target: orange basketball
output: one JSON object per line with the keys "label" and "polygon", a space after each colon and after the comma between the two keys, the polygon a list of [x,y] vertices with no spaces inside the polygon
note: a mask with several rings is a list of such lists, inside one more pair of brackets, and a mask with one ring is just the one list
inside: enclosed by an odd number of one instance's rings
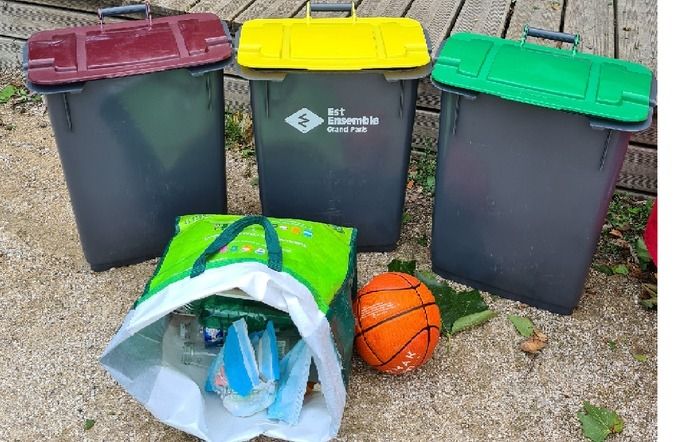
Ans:
{"label": "orange basketball", "polygon": [[433,295],[419,280],[408,274],[393,272],[387,272],[375,277],[359,291],[353,303],[355,318],[355,348],[364,361],[379,371],[396,374],[412,371],[430,359],[440,336],[441,316]]}

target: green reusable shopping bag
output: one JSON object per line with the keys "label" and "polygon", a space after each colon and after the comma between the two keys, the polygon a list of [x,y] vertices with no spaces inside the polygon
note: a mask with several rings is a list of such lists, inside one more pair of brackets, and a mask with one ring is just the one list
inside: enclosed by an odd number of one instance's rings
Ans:
{"label": "green reusable shopping bag", "polygon": [[[289,440],[327,440],[337,435],[345,403],[354,335],[351,295],[356,289],[355,229],[299,220],[267,218],[262,216],[188,215],[177,219],[176,231],[151,279],[102,356],[101,362],[115,379],[161,421],[206,440],[223,441],[249,439],[261,434]],[[217,396],[205,392],[195,369],[183,366],[172,356],[169,343],[177,332],[171,322],[171,313],[214,295],[240,298],[257,301],[288,313],[299,333],[311,350],[321,389],[305,399],[299,423],[293,427],[268,419],[263,413],[248,417],[235,417],[227,413]]]}

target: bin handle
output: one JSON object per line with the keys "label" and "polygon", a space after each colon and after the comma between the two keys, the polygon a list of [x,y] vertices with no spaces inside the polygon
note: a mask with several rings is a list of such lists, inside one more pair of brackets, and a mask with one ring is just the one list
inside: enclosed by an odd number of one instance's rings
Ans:
{"label": "bin handle", "polygon": [[280,272],[282,268],[282,250],[280,244],[278,235],[273,226],[266,217],[259,215],[252,215],[241,218],[224,229],[221,233],[205,250],[197,259],[194,264],[190,273],[190,278],[194,278],[204,272],[206,268],[206,263],[211,256],[219,252],[221,248],[225,246],[235,239],[245,228],[255,224],[260,225],[264,228],[266,245],[268,254],[268,262],[267,264],[270,269]]}
{"label": "bin handle", "polygon": [[524,25],[523,31],[520,42],[521,47],[524,44],[528,36],[562,42],[573,44],[572,52],[575,56],[580,42],[580,35],[554,31],[531,27],[528,25]]}
{"label": "bin handle", "polygon": [[351,12],[351,17],[354,21],[356,18],[356,10],[354,1],[349,3],[311,3],[311,1],[307,1],[306,6],[306,18],[308,22],[311,18],[311,12]]}
{"label": "bin handle", "polygon": [[101,28],[103,27],[105,17],[126,14],[143,12],[146,18],[148,19],[150,27],[152,24],[152,20],[150,6],[150,2],[145,0],[145,3],[132,5],[103,8],[98,9],[97,13]]}

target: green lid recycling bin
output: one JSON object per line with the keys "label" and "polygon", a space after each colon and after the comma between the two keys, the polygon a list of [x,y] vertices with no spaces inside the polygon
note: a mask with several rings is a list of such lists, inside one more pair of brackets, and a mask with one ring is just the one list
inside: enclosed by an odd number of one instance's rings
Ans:
{"label": "green lid recycling bin", "polygon": [[[431,81],[442,91],[432,244],[433,271],[447,278],[558,313],[570,314],[579,300],[631,134],[649,127],[655,100],[655,82],[651,70],[638,64],[578,52],[579,36],[526,27],[521,42],[468,33],[455,34],[446,40],[435,63]],[[551,48],[525,41],[530,36],[571,43],[572,48]]]}
{"label": "green lid recycling bin", "polygon": [[[250,88],[262,210],[266,216],[297,218],[355,227],[358,231],[358,249],[362,251],[381,251],[394,249],[399,238],[412,136],[418,79],[428,75],[431,66],[428,44],[420,23],[409,18],[357,17],[352,4],[307,4],[306,18],[250,20],[244,23],[237,37],[237,61],[241,76],[250,80]],[[313,11],[339,10],[349,12],[349,17],[319,18],[311,16]]]}
{"label": "green lid recycling bin", "polygon": [[[233,62],[232,39],[225,24],[214,14],[194,14],[151,19],[147,4],[101,9],[95,25],[38,32],[31,36],[24,48],[24,65],[29,89],[44,94],[85,256],[92,269],[98,271],[159,256],[173,232],[172,223],[176,216],[192,213],[226,213],[223,111],[223,67]],[[103,16],[144,11],[146,19],[103,24]]]}

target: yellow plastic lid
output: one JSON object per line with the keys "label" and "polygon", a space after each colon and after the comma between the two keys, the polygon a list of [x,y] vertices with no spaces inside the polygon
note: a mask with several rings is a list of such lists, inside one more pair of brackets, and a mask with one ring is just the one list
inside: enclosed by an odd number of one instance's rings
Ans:
{"label": "yellow plastic lid", "polygon": [[250,68],[267,69],[346,70],[409,68],[427,65],[431,60],[421,23],[411,18],[356,17],[354,6],[346,5],[351,12],[351,17],[311,18],[312,5],[307,4],[306,18],[256,19],[245,22],[241,29],[237,58],[239,65]]}

